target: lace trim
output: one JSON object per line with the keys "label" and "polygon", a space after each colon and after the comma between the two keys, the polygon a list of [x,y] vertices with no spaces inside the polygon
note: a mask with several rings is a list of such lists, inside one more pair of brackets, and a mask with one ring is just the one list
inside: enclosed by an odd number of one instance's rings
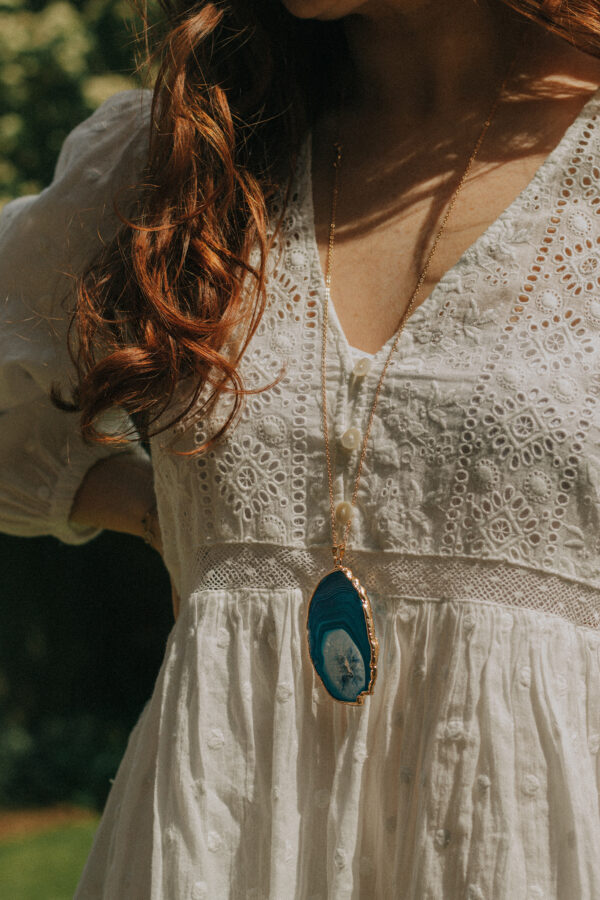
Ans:
{"label": "lace trim", "polygon": [[[504,562],[477,560],[468,558],[414,557],[394,553],[378,554],[356,551],[346,561],[379,605],[403,599],[489,603],[529,609],[558,616],[576,625],[600,630],[600,591],[594,587],[567,580],[558,575],[530,570]],[[266,545],[247,545],[220,544],[203,547],[198,553],[194,580],[195,590],[257,590],[298,589],[310,596],[320,577],[333,567],[329,548],[295,548]]]}

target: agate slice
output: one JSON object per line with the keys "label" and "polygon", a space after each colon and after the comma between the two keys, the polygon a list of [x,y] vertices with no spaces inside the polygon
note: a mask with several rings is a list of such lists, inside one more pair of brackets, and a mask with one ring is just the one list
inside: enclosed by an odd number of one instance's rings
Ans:
{"label": "agate slice", "polygon": [[372,693],[376,675],[378,645],[374,633],[370,604],[365,591],[349,569],[338,568],[328,574],[320,581],[311,598],[307,620],[308,643],[311,660],[318,675],[329,694],[339,702],[362,705],[364,695]]}

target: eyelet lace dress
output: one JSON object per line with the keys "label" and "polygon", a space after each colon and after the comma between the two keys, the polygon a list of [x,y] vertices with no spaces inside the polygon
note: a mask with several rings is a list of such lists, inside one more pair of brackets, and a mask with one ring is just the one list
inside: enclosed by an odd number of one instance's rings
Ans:
{"label": "eyelet lace dress", "polygon": [[[191,459],[171,454],[198,446],[225,418],[229,397],[203,420],[191,410],[181,423],[151,440],[151,451],[167,565],[182,601],[152,696],[132,733],[76,894],[77,900],[517,900],[599,900],[600,880],[600,93],[591,99],[522,193],[467,251],[410,318],[384,383],[361,481],[348,561],[370,593],[381,650],[376,691],[360,709],[336,705],[317,682],[308,658],[305,632],[308,597],[331,564],[328,497],[320,402],[320,348],[324,287],[315,238],[311,188],[310,139],[306,142],[283,225],[269,262],[268,307],[241,363],[246,385],[260,387],[282,374],[275,387],[248,397],[238,426],[208,452]],[[116,225],[109,199],[142,163],[149,114],[148,95],[127,92],[109,101],[69,137],[53,184],[37,198],[18,199],[4,210],[1,235],[0,528],[19,534],[53,533],[67,542],[86,541],[95,534],[68,526],[68,506],[85,471],[104,450],[83,446],[73,417],[54,411],[45,397],[50,381],[69,377],[61,315],[66,253],[76,271],[98,246],[98,220],[107,235]],[[389,343],[360,367],[330,306],[328,390],[337,503],[349,499],[359,450],[345,450],[340,439],[349,426],[362,431]]]}

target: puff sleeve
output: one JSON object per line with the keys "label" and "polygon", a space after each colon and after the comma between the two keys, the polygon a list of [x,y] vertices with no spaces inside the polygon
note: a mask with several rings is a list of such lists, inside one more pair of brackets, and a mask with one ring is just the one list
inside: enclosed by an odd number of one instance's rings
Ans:
{"label": "puff sleeve", "polygon": [[[118,221],[111,204],[119,188],[135,183],[145,162],[150,114],[150,92],[129,90],[110,99],[67,137],[60,154],[52,183],[38,195],[20,198],[6,205],[0,216],[0,531],[23,536],[50,534],[69,544],[84,543],[100,531],[68,523],[73,500],[86,472],[98,459],[124,451],[148,459],[139,441],[113,447],[84,443],[79,432],[79,415],[58,410],[49,399],[50,386],[56,382],[69,400],[75,372],[67,351],[67,329],[74,300],[74,278],[117,231]],[[103,416],[98,426],[108,434],[132,423],[123,410],[114,409]]]}

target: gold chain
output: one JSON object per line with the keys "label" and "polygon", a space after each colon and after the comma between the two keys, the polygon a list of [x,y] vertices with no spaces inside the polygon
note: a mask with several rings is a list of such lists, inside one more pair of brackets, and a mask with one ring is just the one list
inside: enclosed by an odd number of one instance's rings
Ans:
{"label": "gold chain", "polygon": [[[331,292],[331,273],[335,240],[336,220],[339,191],[339,175],[342,159],[342,145],[338,138],[334,143],[334,179],[331,207],[331,215],[326,262],[325,283],[325,302],[323,318],[321,368],[322,402],[322,417],[327,463],[333,545],[332,550],[336,566],[341,566],[352,521],[351,516],[346,523],[341,541],[339,541],[336,521],[329,433],[327,421],[326,360],[328,316],[328,308]],[[396,349],[406,321],[412,310],[417,297],[421,289],[447,223],[502,98],[507,83],[511,75],[518,56],[517,50],[481,130],[464,172],[452,196],[408,305],[400,320],[395,339],[383,367],[376,389],[363,441],[350,506],[354,508],[368,441],[382,384],[392,356]]]}

